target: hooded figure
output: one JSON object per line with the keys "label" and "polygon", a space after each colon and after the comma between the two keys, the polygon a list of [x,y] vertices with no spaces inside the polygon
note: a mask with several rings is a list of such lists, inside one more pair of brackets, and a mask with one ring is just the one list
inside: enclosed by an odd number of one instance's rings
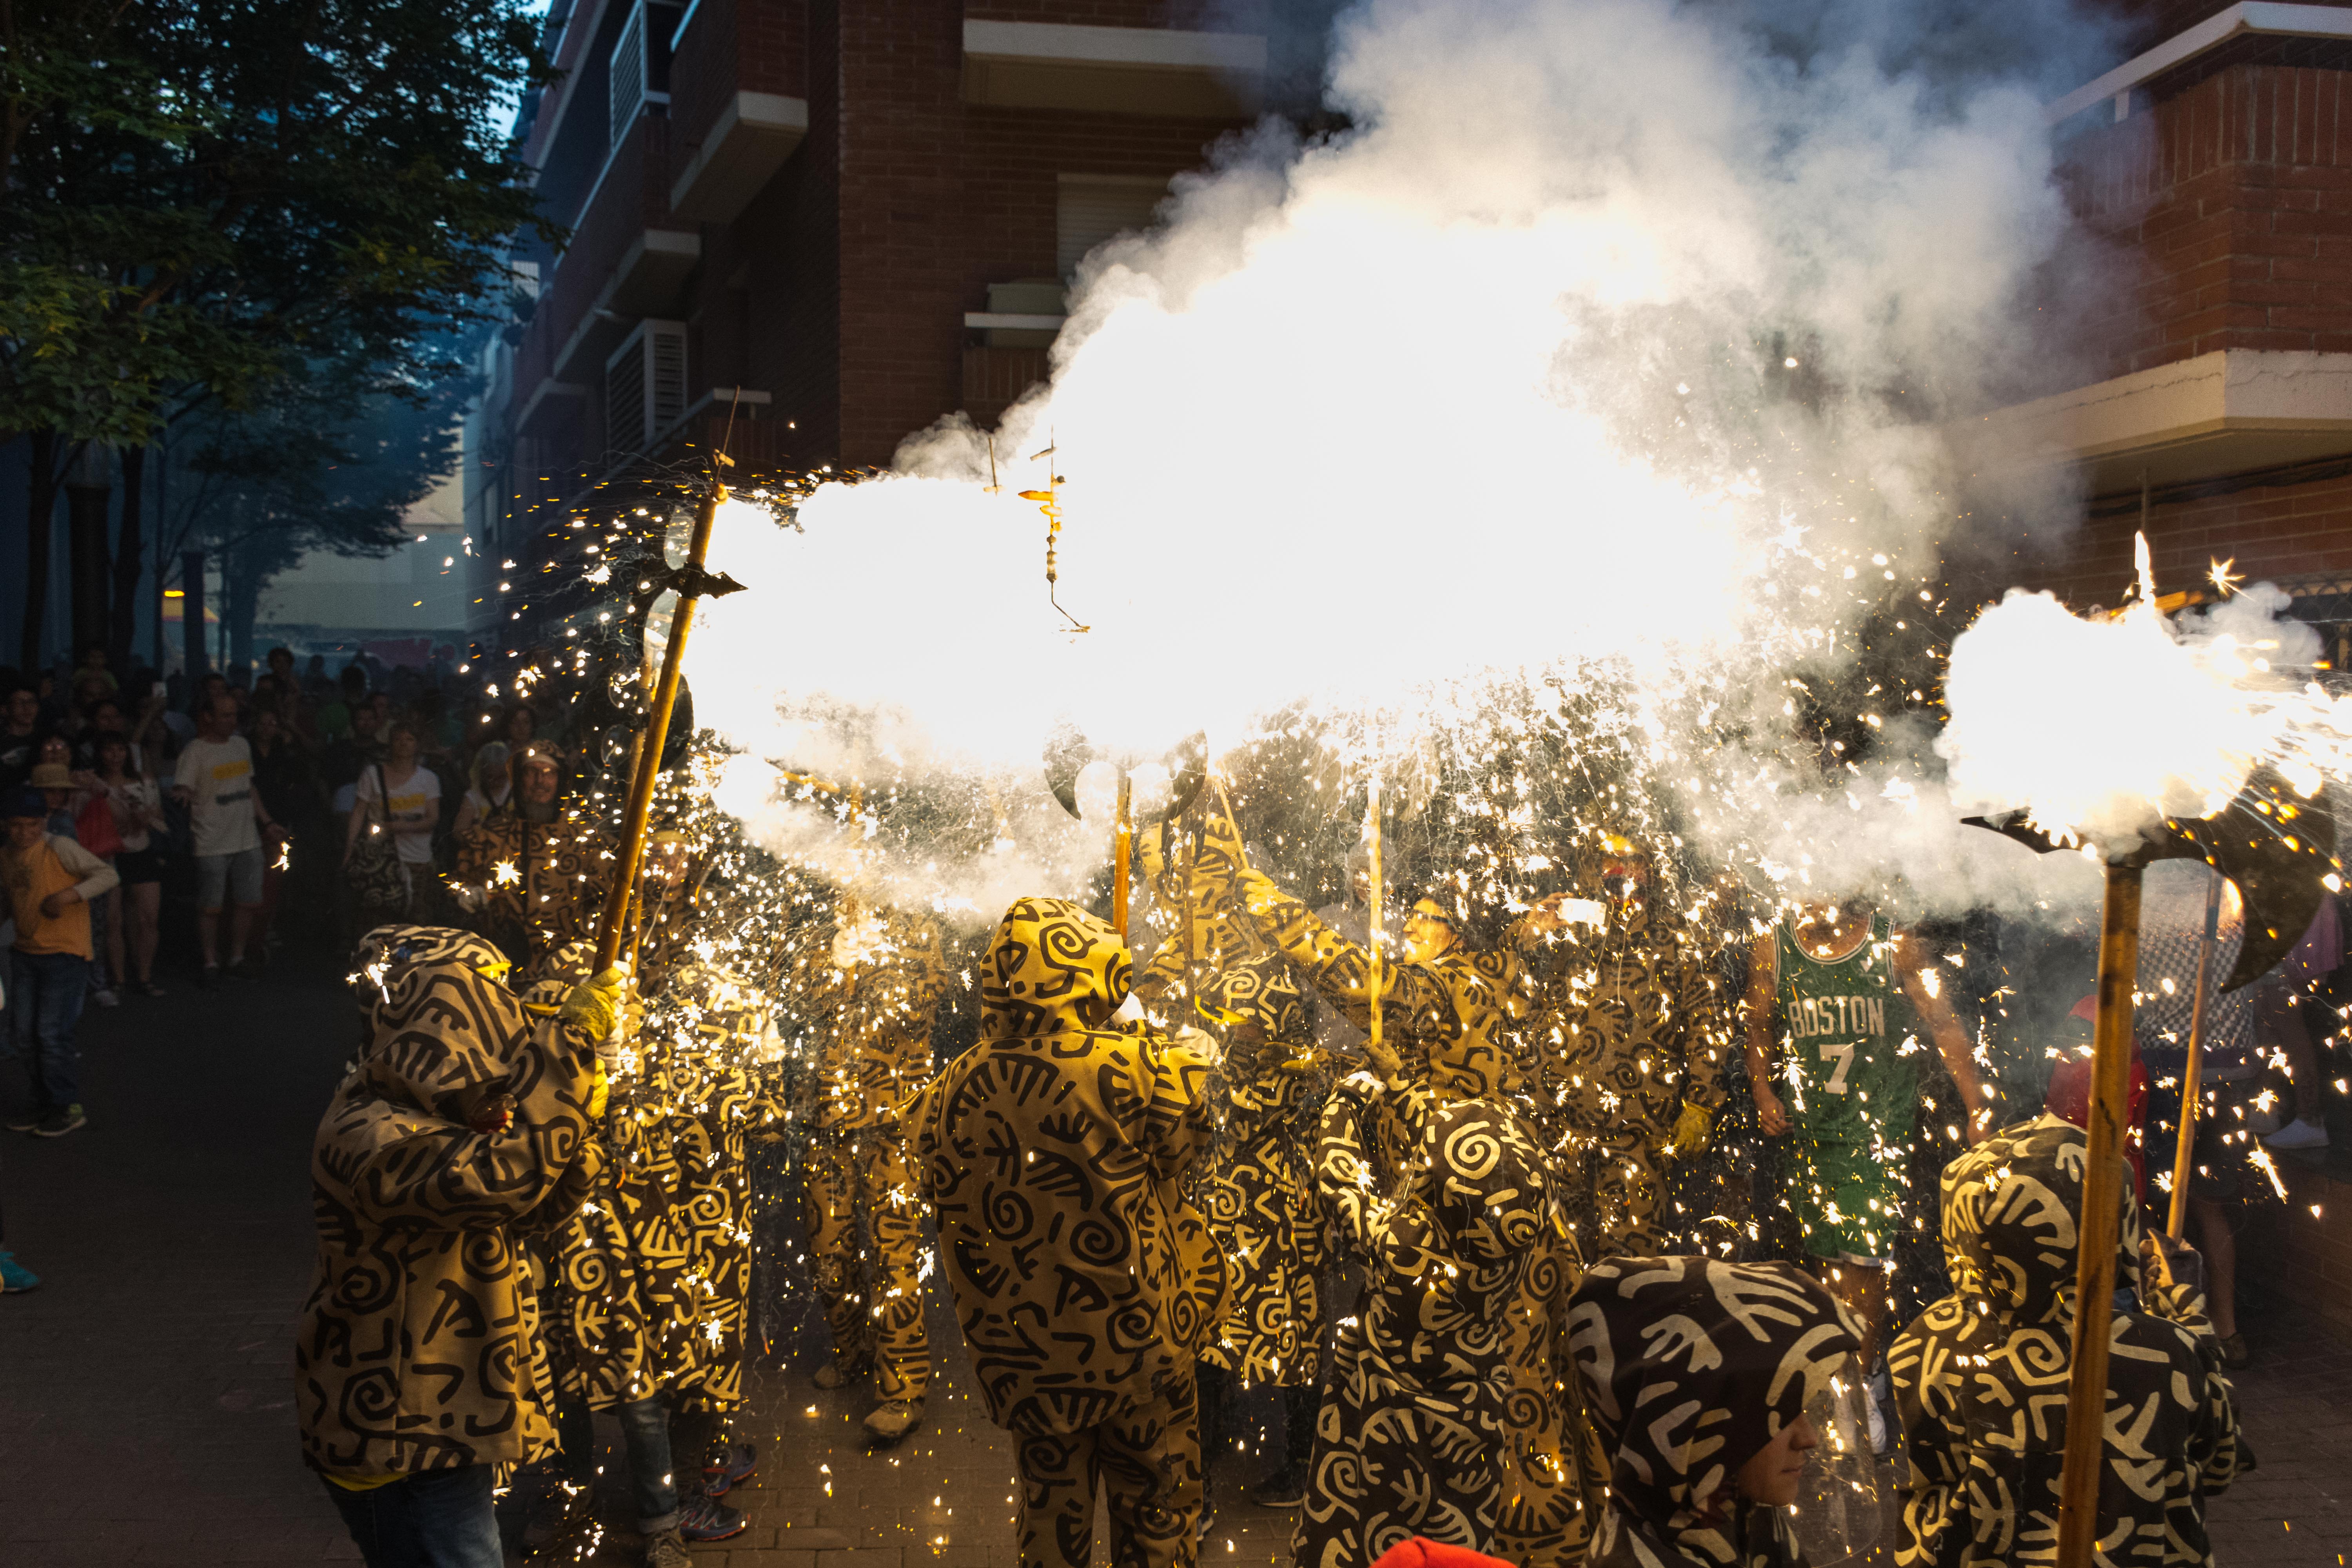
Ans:
{"label": "hooded figure", "polygon": [[793,965],[791,984],[820,1040],[803,1192],[803,1215],[811,1260],[833,1342],[834,1360],[815,1376],[820,1387],[835,1388],[873,1372],[879,1403],[864,1423],[877,1439],[896,1442],[919,1421],[931,1370],[922,1310],[920,1199],[898,1124],[898,1108],[932,1073],[931,1032],[950,977],[936,921],[890,910],[864,910],[845,896],[829,940],[821,940]]}
{"label": "hooded figure", "polygon": [[[1950,1163],[1942,1177],[1943,1233],[1954,1292],[1934,1303],[1894,1342],[1887,1358],[1910,1461],[1896,1561],[1906,1568],[1958,1568],[2055,1561],[2074,1316],[2077,1232],[2087,1153],[2084,1131],[2053,1115],[2006,1128]],[[2238,1469],[2237,1420],[2200,1291],[2186,1283],[2141,1288],[2139,1215],[2126,1190],[2123,1196],[2116,1282],[2141,1294],[2141,1309],[2113,1311],[2094,1561],[2102,1564],[2203,1564],[2212,1561],[2204,1523],[2205,1498],[2226,1488]]]}
{"label": "hooded figure", "polygon": [[548,776],[558,769],[543,748],[534,747],[517,754],[510,763],[518,782],[507,806],[486,816],[458,839],[449,885],[459,903],[473,912],[472,922],[520,967],[528,967],[569,943],[592,934],[614,869],[614,846],[595,822],[575,818],[551,794]]}
{"label": "hooded figure", "polygon": [[1587,1256],[1654,1255],[1668,1249],[1657,1215],[1667,1183],[1661,1158],[1669,1152],[1696,1152],[1726,1095],[1721,1081],[1732,1046],[1717,971],[1691,924],[1656,918],[1654,859],[1637,845],[1612,835],[1591,888],[1604,910],[1601,930],[1570,937],[1566,978],[1537,1032],[1545,1043],[1536,1099],[1540,1121],[1569,1134],[1577,1218]]}
{"label": "hooded figure", "polygon": [[297,1337],[298,1405],[306,1461],[324,1475],[365,1552],[396,1531],[408,1481],[462,1468],[479,1485],[479,1522],[488,1522],[493,1468],[528,1461],[552,1446],[551,1394],[535,1299],[516,1232],[561,1225],[585,1197],[597,1171],[587,1134],[600,1078],[592,1043],[612,1021],[612,989],[580,985],[556,1016],[535,1017],[504,984],[505,959],[484,940],[452,929],[389,925],[363,937],[352,979],[367,1024],[361,1053],[320,1121],[311,1160],[319,1262]]}
{"label": "hooded figure", "polygon": [[1019,1549],[1024,1564],[1087,1563],[1097,1474],[1107,1488],[1113,1561],[1135,1568],[1193,1562],[1202,1491],[1192,1361],[1224,1314],[1224,1268],[1181,1185],[1208,1144],[1207,1057],[1192,1044],[1117,1031],[1110,1020],[1129,994],[1132,960],[1111,927],[1066,900],[1029,897],[1013,903],[996,930],[982,970],[981,1037],[907,1108],[909,1142],[938,1214],[940,1253],[990,1418],[1013,1434],[1022,1488]]}
{"label": "hooded figure", "polygon": [[1282,1469],[1255,1489],[1258,1500],[1288,1507],[1302,1494],[1312,1437],[1321,1347],[1320,1271],[1328,1260],[1323,1216],[1312,1179],[1309,1120],[1314,1107],[1314,1005],[1279,959],[1266,956],[1234,963],[1202,985],[1195,1005],[1223,1037],[1226,1055],[1211,1096],[1221,1135],[1198,1190],[1215,1244],[1226,1258],[1234,1295],[1214,1337],[1200,1352],[1203,1447],[1213,1452],[1220,1440],[1224,1395],[1231,1384],[1275,1384],[1284,1394],[1286,1450]]}
{"label": "hooded figure", "polygon": [[[1380,1274],[1377,1257],[1387,1199],[1435,1159],[1430,1144],[1431,1103],[1480,1104],[1490,1122],[1528,1150],[1542,1151],[1543,1140],[1517,1096],[1531,1074],[1527,1036],[1516,1026],[1534,995],[1528,955],[1560,919],[1548,903],[1511,925],[1498,948],[1473,952],[1426,905],[1417,906],[1408,944],[1423,955],[1381,965],[1380,993],[1384,1041],[1396,1043],[1398,1060],[1341,1079],[1324,1107],[1317,1147],[1316,1175],[1340,1245],[1366,1260],[1368,1301]],[[1496,1308],[1504,1320],[1503,1375],[1510,1390],[1504,1415],[1507,1453],[1492,1498],[1442,1526],[1460,1532],[1482,1517],[1491,1524],[1495,1544],[1530,1565],[1572,1560],[1580,1551],[1600,1485],[1571,1380],[1561,1374],[1564,1299],[1578,1279],[1578,1259],[1551,1205],[1548,1177],[1539,1156],[1528,1189],[1541,1223],[1530,1235],[1506,1300]],[[1238,832],[1222,815],[1212,815],[1202,836],[1202,865],[1228,889],[1274,950],[1359,1029],[1370,1024],[1372,1000],[1369,954],[1243,863]],[[1326,1387],[1304,1531],[1314,1528],[1327,1549],[1344,1552],[1370,1542],[1317,1521],[1317,1511],[1339,1506],[1319,1491],[1325,1479],[1322,1437],[1346,1392],[1336,1380]],[[1428,1532],[1438,1540],[1473,1546],[1486,1537]],[[1387,1398],[1377,1376],[1365,1384],[1365,1398]]]}
{"label": "hooded figure", "polygon": [[1412,1120],[1423,1130],[1420,1152],[1395,1202],[1375,1195],[1346,1211],[1355,1246],[1368,1260],[1359,1316],[1343,1323],[1318,1417],[1310,1478],[1293,1545],[1300,1568],[1358,1568],[1413,1536],[1477,1550],[1488,1549],[1506,1500],[1506,1417],[1513,1389],[1509,1314],[1549,1220],[1541,1152],[1522,1117],[1487,1098],[1429,1102],[1413,1091]]}
{"label": "hooded figure", "polygon": [[1861,1338],[1853,1319],[1823,1287],[1792,1265],[1741,1264],[1687,1258],[1614,1258],[1591,1268],[1571,1298],[1571,1352],[1591,1416],[1612,1463],[1609,1502],[1588,1556],[1591,1568],[1794,1568],[1805,1560],[1780,1500],[1752,1495],[1741,1472],[1777,1440],[1808,1438],[1794,1428],[1811,1399],[1848,1371]]}

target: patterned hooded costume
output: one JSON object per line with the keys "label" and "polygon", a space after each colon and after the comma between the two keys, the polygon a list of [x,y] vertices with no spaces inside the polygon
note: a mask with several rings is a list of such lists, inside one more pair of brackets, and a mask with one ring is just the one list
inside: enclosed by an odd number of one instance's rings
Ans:
{"label": "patterned hooded costume", "polygon": [[1511,1308],[1549,1221],[1541,1153],[1523,1118],[1497,1100],[1469,1099],[1430,1105],[1413,1092],[1411,1115],[1426,1131],[1405,1189],[1393,1204],[1377,1196],[1341,1211],[1348,1238],[1369,1261],[1358,1318],[1343,1324],[1318,1417],[1311,1472],[1293,1546],[1300,1568],[1357,1568],[1412,1536],[1487,1551],[1506,1500],[1505,1420],[1513,1392]]}
{"label": "patterned hooded costume", "polygon": [[502,983],[506,960],[483,939],[450,929],[398,925],[377,928],[362,940],[353,982],[366,1016],[367,1039],[319,1126],[311,1163],[320,1261],[296,1338],[298,1403],[306,1460],[329,1476],[360,1479],[479,1464],[509,1465],[530,1459],[552,1445],[551,1389],[534,1294],[516,1232],[562,1224],[586,1196],[597,1169],[586,1131],[597,1063],[587,1033],[558,1016],[534,1017]]}
{"label": "patterned hooded costume", "polygon": [[[950,980],[939,925],[928,918],[883,910],[860,920],[846,900],[831,944],[821,942],[793,966],[798,1009],[814,1024],[820,1042],[803,1212],[813,1268],[839,1366],[855,1374],[871,1363],[882,1400],[923,1401],[930,1372],[921,1284],[921,1201],[898,1124],[898,1107],[932,1076],[932,1025]],[[871,1237],[871,1249],[860,1245],[860,1220]]]}
{"label": "patterned hooded costume", "polygon": [[483,892],[486,900],[471,920],[479,932],[501,949],[518,968],[528,968],[563,946],[592,934],[614,867],[614,847],[601,828],[590,821],[567,819],[559,802],[555,819],[534,822],[511,806],[482,820],[457,842],[451,881]]}
{"label": "patterned hooded costume", "polygon": [[1231,1373],[1241,1385],[1315,1386],[1320,1363],[1318,1274],[1326,1260],[1323,1217],[1315,1193],[1306,1141],[1313,1083],[1298,1061],[1314,1044],[1313,1005],[1278,960],[1262,957],[1233,964],[1202,985],[1198,1004],[1204,1014],[1261,1027],[1265,1041],[1240,1053],[1229,1050],[1216,1097],[1223,1131],[1197,1188],[1214,1242],[1226,1257],[1234,1289],[1230,1307],[1200,1359]]}
{"label": "patterned hooded costume", "polygon": [[940,1254],[990,1417],[1013,1435],[1021,1480],[1020,1549],[1023,1564],[1087,1563],[1097,1477],[1106,1482],[1115,1563],[1142,1568],[1193,1561],[1202,1489],[1192,1360],[1223,1314],[1223,1265],[1181,1185],[1208,1144],[1207,1059],[1194,1046],[1113,1030],[1109,1020],[1129,994],[1131,959],[1112,928],[1071,902],[1033,897],[1014,902],[995,931],[982,973],[981,1038],[908,1108],[908,1138],[937,1210]]}
{"label": "patterned hooded costume", "polygon": [[1604,899],[1606,924],[1568,952],[1568,977],[1537,1031],[1546,1043],[1536,1096],[1539,1121],[1570,1134],[1572,1200],[1587,1256],[1654,1255],[1667,1250],[1656,1216],[1667,1182],[1660,1163],[1685,1105],[1713,1116],[1726,1098],[1722,1079],[1731,1047],[1719,981],[1713,963],[1688,933],[1654,920],[1646,907]]}
{"label": "patterned hooded costume", "polygon": [[[1340,1246],[1365,1260],[1367,1303],[1382,1276],[1381,1237],[1400,1184],[1429,1179],[1433,1100],[1476,1103],[1491,1124],[1534,1154],[1525,1184],[1538,1219],[1516,1261],[1506,1300],[1495,1305],[1503,1326],[1502,1374],[1510,1393],[1496,1413],[1507,1433],[1507,1458],[1490,1498],[1439,1503],[1433,1492],[1411,1500],[1399,1515],[1356,1510],[1338,1495],[1324,1496],[1323,1432],[1334,1426],[1335,1405],[1394,1398],[1390,1372],[1372,1372],[1360,1393],[1343,1391],[1351,1336],[1370,1329],[1369,1309],[1357,1329],[1345,1330],[1321,1416],[1301,1540],[1312,1531],[1317,1552],[1371,1554],[1417,1531],[1454,1544],[1478,1545],[1489,1538],[1517,1560],[1536,1564],[1572,1559],[1580,1550],[1597,1480],[1571,1381],[1559,1374],[1560,1330],[1566,1290],[1577,1279],[1577,1259],[1551,1207],[1541,1135],[1513,1096],[1531,1075],[1525,1036],[1517,1028],[1533,996],[1527,955],[1538,941],[1533,927],[1517,923],[1500,948],[1480,952],[1456,947],[1435,959],[1381,965],[1381,1013],[1385,1038],[1400,1049],[1400,1082],[1391,1088],[1368,1071],[1338,1083],[1326,1103],[1318,1137],[1316,1176]],[[1344,938],[1261,874],[1243,868],[1239,836],[1229,821],[1213,814],[1203,833],[1202,861],[1213,881],[1238,893],[1238,902],[1276,952],[1355,1026],[1370,1022],[1370,963],[1367,949]],[[1470,1392],[1483,1370],[1453,1380],[1458,1392],[1435,1395],[1432,1414],[1440,1422],[1482,1419]],[[1392,1442],[1390,1425],[1339,1410],[1336,1428],[1377,1447]],[[1403,1344],[1375,1349],[1398,1368],[1413,1359]],[[1472,1478],[1458,1467],[1445,1475],[1444,1486],[1469,1487]],[[1407,1489],[1424,1484],[1380,1459]],[[1409,1387],[1419,1372],[1397,1372],[1396,1387]],[[1426,1513],[1436,1528],[1422,1529],[1408,1515]],[[1355,1487],[1352,1477],[1337,1475],[1337,1487]]]}
{"label": "patterned hooded costume", "polygon": [[1614,1258],[1591,1268],[1571,1299],[1572,1355],[1589,1409],[1612,1461],[1610,1499],[1587,1561],[1594,1568],[1798,1568],[1805,1560],[1785,1512],[1737,1496],[1727,1497],[1740,1468],[1802,1415],[1809,1400],[1848,1367],[1861,1338],[1853,1319],[1822,1285],[1787,1263],[1738,1264],[1691,1258]]}
{"label": "patterned hooded costume", "polygon": [[[744,1146],[749,1131],[779,1112],[756,1087],[744,1064],[766,1023],[743,981],[698,964],[679,971],[633,1045],[640,1054],[636,1070],[614,1088],[610,1110],[593,1136],[603,1156],[593,1201],[553,1237],[548,1250],[554,1277],[547,1295],[551,1350],[568,1394],[596,1411],[664,1395],[729,1410],[741,1402],[741,1363],[750,1274]],[[529,993],[534,1008],[551,1004],[592,961],[577,945],[549,962],[552,974]]]}
{"label": "patterned hooded costume", "polygon": [[[1957,1568],[2054,1562],[2066,1425],[2085,1133],[2053,1115],[2009,1127],[1949,1163],[1942,1179],[1945,1249],[1955,1291],[1932,1305],[1893,1343],[1888,1359],[1910,1462],[1896,1562],[1905,1568]],[[2102,1564],[2202,1564],[2213,1560],[2204,1525],[2204,1499],[2227,1486],[2238,1469],[2237,1416],[2199,1291],[2184,1283],[2140,1289],[2143,1309],[2113,1313],[2094,1562]],[[2124,1196],[2116,1269],[2118,1288],[2141,1288],[2138,1208]]]}

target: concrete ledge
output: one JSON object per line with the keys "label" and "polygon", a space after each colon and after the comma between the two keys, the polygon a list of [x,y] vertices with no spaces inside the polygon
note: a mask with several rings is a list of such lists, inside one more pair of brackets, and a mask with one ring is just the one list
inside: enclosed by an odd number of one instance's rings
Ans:
{"label": "concrete ledge", "polygon": [[633,238],[601,290],[552,360],[551,374],[558,379],[580,374],[581,365],[598,367],[637,319],[667,309],[701,256],[700,236],[691,231],[648,229]]}
{"label": "concrete ledge", "polygon": [[544,433],[543,426],[576,414],[585,399],[587,389],[583,384],[562,382],[551,377],[539,384],[525,401],[516,421],[519,433],[534,436]]}
{"label": "concrete ledge", "polygon": [[1262,103],[1267,40],[1256,35],[968,19],[964,24],[963,96],[968,102],[990,106],[1224,119],[1251,116]]}
{"label": "concrete ledge", "polygon": [[809,108],[803,99],[739,89],[705,133],[698,152],[670,189],[670,205],[675,215],[696,222],[730,223],[783,164],[807,134]]}
{"label": "concrete ledge", "polygon": [[2176,483],[2352,452],[2352,354],[2225,349],[1991,412],[1951,429],[1955,446],[1979,467],[2000,473],[2072,465],[2087,468],[2093,495],[2137,486],[2143,468],[2153,484]]}

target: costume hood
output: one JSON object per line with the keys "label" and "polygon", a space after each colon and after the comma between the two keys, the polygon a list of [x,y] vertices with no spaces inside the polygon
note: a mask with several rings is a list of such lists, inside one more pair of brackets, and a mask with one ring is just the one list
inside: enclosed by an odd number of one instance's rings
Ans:
{"label": "costume hood", "polygon": [[1612,1460],[1611,1513],[1594,1547],[1595,1561],[1610,1559],[1627,1531],[1647,1546],[1627,1561],[1725,1563],[1753,1559],[1758,1529],[1780,1530],[1778,1510],[1716,1510],[1714,1500],[1748,1460],[1770,1443],[1848,1363],[1861,1339],[1853,1319],[1822,1285],[1790,1264],[1737,1264],[1687,1257],[1609,1259],[1589,1269],[1570,1302],[1570,1343],[1589,1413]]}
{"label": "costume hood", "polygon": [[[1948,1164],[1941,1180],[1944,1247],[1956,1294],[1979,1300],[1992,1314],[2021,1325],[2072,1322],[2078,1244],[2077,1226],[2088,1155],[2084,1131],[2053,1114],[2002,1130]],[[2124,1173],[2116,1284],[2137,1290],[2139,1278],[2140,1238],[2138,1211],[2128,1196],[2129,1173]]]}
{"label": "costume hood", "polygon": [[1424,1149],[1428,1157],[1416,1174],[1411,1194],[1425,1206],[1446,1242],[1445,1252],[1475,1268],[1489,1268],[1533,1250],[1545,1224],[1547,1197],[1541,1152],[1512,1119],[1474,1102],[1433,1106]]}
{"label": "costume hood", "polygon": [[1432,1037],[1428,1058],[1431,1084],[1445,1095],[1459,1100],[1492,1098],[1515,1087],[1519,1074],[1501,1035],[1512,1013],[1508,961],[1503,952],[1466,952],[1460,946],[1422,965],[1441,983],[1461,1026],[1443,1037]]}
{"label": "costume hood", "polygon": [[529,1074],[523,1064],[535,1021],[505,982],[509,962],[494,944],[469,932],[441,927],[389,924],[369,931],[359,942],[350,983],[360,1002],[366,1028],[358,1069],[370,1090],[385,1100],[465,1123],[486,1100],[501,1092],[522,1098],[533,1086],[512,1080]]}
{"label": "costume hood", "polygon": [[1113,928],[1071,901],[1047,898],[1023,898],[1010,907],[992,937],[982,975],[980,1038],[989,1040],[1104,1029],[1129,993],[1132,956]]}

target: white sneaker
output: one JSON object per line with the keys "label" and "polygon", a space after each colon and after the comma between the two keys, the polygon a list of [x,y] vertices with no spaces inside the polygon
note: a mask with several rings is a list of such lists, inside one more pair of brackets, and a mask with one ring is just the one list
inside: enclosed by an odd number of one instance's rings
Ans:
{"label": "white sneaker", "polygon": [[119,998],[115,991],[108,987],[99,987],[90,992],[90,999],[97,1006],[110,1008],[119,1005]]}
{"label": "white sneaker", "polygon": [[2276,1150],[2288,1151],[2327,1147],[2331,1141],[2324,1123],[2300,1119],[2287,1124],[2275,1133],[2263,1140],[2267,1147]]}

